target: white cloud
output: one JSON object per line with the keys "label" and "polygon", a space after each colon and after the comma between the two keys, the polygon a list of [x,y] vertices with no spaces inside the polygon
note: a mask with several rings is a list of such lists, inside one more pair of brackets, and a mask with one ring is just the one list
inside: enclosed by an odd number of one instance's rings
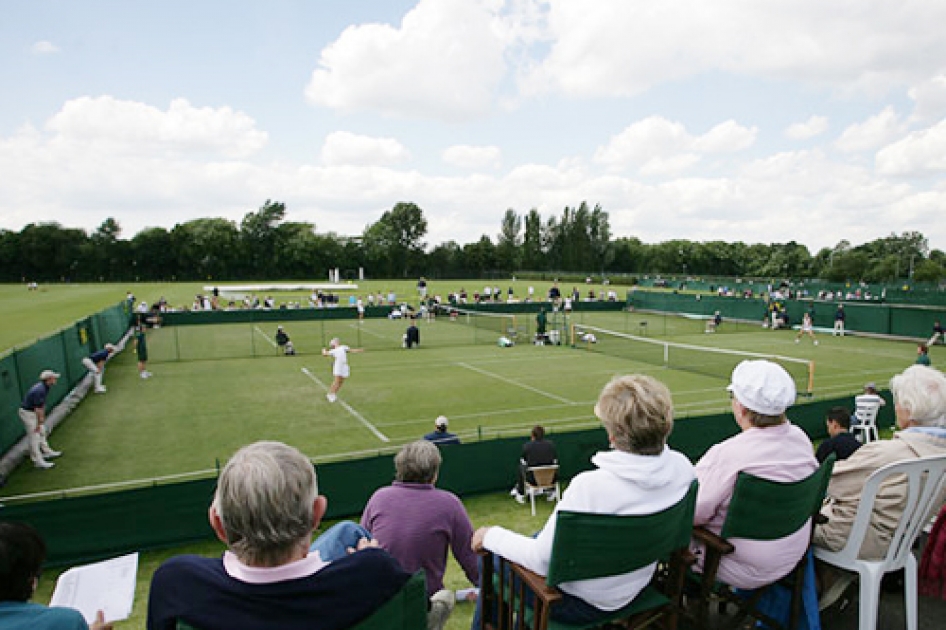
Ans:
{"label": "white cloud", "polygon": [[410,153],[400,142],[392,138],[382,138],[359,135],[342,131],[337,131],[329,134],[326,138],[321,151],[321,162],[328,166],[357,165],[382,165],[393,164],[406,161],[410,158]]}
{"label": "white cloud", "polygon": [[854,2],[828,8],[819,0],[778,0],[751,4],[740,0],[718,0],[711,3],[677,0],[645,5],[621,0],[599,0],[592,2],[549,0],[547,16],[548,37],[553,44],[550,53],[538,64],[526,71],[522,88],[529,93],[561,92],[577,98],[604,96],[633,96],[659,84],[712,70],[744,76],[798,81],[840,91],[861,90],[879,92],[927,77],[941,69],[940,60],[946,56],[946,42],[939,25],[946,21],[946,3],[919,2],[863,5]]}
{"label": "white cloud", "polygon": [[382,24],[365,24],[346,28],[336,40],[323,49],[318,65],[305,89],[306,99],[315,104],[341,110],[372,110],[401,117],[430,117],[454,121],[480,116],[490,110],[497,87],[505,72],[503,56],[504,44],[493,22],[494,17],[486,3],[467,0],[420,0],[416,7],[405,15],[399,27]]}
{"label": "white cloud", "polygon": [[839,150],[846,152],[855,152],[870,151],[889,143],[904,132],[904,127],[897,114],[892,107],[887,107],[880,113],[863,122],[851,125],[842,132],[835,145]]}
{"label": "white cloud", "polygon": [[786,128],[784,132],[785,137],[795,140],[806,140],[824,133],[828,128],[828,119],[823,116],[815,116],[810,117],[807,121],[795,123]]}
{"label": "white cloud", "polygon": [[946,118],[930,128],[913,132],[906,137],[884,148],[877,153],[875,162],[878,172],[885,175],[908,176],[946,172]]}
{"label": "white cloud", "polygon": [[66,102],[60,111],[51,118],[46,125],[47,130],[54,133],[58,142],[78,143],[114,151],[139,154],[166,153],[185,154],[203,152],[228,157],[243,157],[253,154],[265,145],[269,135],[256,129],[255,121],[247,115],[227,107],[217,108],[195,108],[184,99],[174,99],[166,111],[138,102],[118,100],[110,96],[94,97],[83,97]]}
{"label": "white cloud", "polygon": [[909,90],[908,95],[915,103],[914,111],[911,117],[915,120],[927,123],[937,120],[946,116],[946,75],[940,75],[930,78]]}
{"label": "white cloud", "polygon": [[607,145],[599,148],[595,154],[595,161],[612,169],[637,168],[642,174],[652,176],[665,176],[682,172],[699,162],[702,155],[738,152],[752,145],[758,133],[758,129],[744,127],[731,120],[717,125],[701,136],[691,136],[681,123],[671,121],[659,116],[651,116],[629,126],[611,139]]}
{"label": "white cloud", "polygon": [[45,40],[41,40],[34,43],[31,47],[31,51],[32,53],[41,55],[58,53],[60,50],[56,45],[51,42]]}
{"label": "white cloud", "polygon": [[443,151],[442,158],[445,163],[458,167],[468,169],[497,168],[501,163],[501,150],[495,146],[483,146],[455,145]]}

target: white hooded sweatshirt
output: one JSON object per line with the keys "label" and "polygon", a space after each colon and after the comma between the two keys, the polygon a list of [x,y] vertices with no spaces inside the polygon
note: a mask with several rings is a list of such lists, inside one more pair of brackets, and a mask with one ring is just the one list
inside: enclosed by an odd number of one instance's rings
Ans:
{"label": "white hooded sweatshirt", "polygon": [[[571,482],[543,529],[533,538],[515,533],[500,527],[490,527],[484,539],[485,548],[544,576],[548,573],[557,514],[558,510],[601,514],[632,515],[652,514],[674,505],[683,498],[695,476],[693,465],[683,454],[666,448],[658,456],[643,456],[615,450],[598,453],[591,459],[598,469],[579,474]],[[603,611],[617,610],[631,602],[649,582],[656,567],[652,564],[627,574],[559,584],[560,589]]]}

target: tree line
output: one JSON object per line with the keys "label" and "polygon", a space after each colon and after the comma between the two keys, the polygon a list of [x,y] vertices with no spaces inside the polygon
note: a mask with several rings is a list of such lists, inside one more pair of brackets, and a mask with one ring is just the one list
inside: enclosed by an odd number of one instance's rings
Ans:
{"label": "tree line", "polygon": [[178,281],[327,278],[328,269],[340,268],[347,277],[355,277],[359,269],[372,278],[418,277],[465,278],[506,276],[520,272],[555,272],[587,274],[658,274],[674,276],[726,276],[772,278],[819,278],[831,281],[897,282],[901,279],[936,283],[946,278],[946,253],[929,249],[927,240],[919,231],[895,234],[856,246],[845,240],[812,254],[808,248],[793,241],[767,244],[717,241],[697,242],[679,239],[649,245],[632,236],[612,237],[607,211],[583,202],[576,207],[565,207],[559,216],[544,217],[534,208],[523,214],[509,208],[501,218],[498,234],[463,244],[451,240],[431,247],[424,241],[428,225],[422,209],[412,202],[397,203],[356,237],[318,231],[313,223],[285,221],[286,204],[268,200],[257,210],[248,212],[239,223],[221,218],[198,218],[170,228],[148,227],[128,239],[121,238],[121,226],[109,217],[92,233],[54,223],[29,224],[18,232],[0,229],[0,282]]}

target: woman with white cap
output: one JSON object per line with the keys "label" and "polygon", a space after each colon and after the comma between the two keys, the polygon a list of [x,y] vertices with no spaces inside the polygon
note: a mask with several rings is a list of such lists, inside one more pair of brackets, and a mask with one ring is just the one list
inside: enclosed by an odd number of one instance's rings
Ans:
{"label": "woman with white cap", "polygon": [[[782,482],[798,481],[811,475],[818,467],[811,442],[806,433],[787,419],[785,410],[795,402],[796,392],[794,381],[784,368],[769,360],[742,361],[734,370],[728,389],[732,399],[732,412],[740,430],[738,434],[711,447],[696,465],[699,488],[694,522],[719,535],[725,520],[737,477],[743,471],[761,478]],[[808,547],[810,530],[807,524],[785,538],[768,541],[739,540],[733,553],[723,556],[717,574],[719,580],[736,588],[755,589],[786,575],[799,561]],[[697,569],[702,565],[703,553],[697,548]]]}
{"label": "woman with white cap", "polygon": [[323,356],[328,356],[333,358],[333,382],[326,396],[328,401],[334,403],[337,399],[337,392],[342,386],[344,382],[350,375],[350,371],[347,354],[364,352],[361,348],[351,348],[346,345],[342,344],[337,336],[330,341],[330,347],[321,349]]}

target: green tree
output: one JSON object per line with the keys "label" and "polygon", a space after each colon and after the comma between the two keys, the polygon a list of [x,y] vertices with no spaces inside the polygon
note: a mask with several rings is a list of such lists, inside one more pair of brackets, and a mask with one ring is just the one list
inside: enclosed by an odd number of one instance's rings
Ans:
{"label": "green tree", "polygon": [[541,271],[547,269],[546,264],[543,245],[543,230],[542,219],[537,209],[533,208],[525,217],[524,224],[521,265],[524,270]]}
{"label": "green tree", "polygon": [[519,269],[521,237],[522,220],[513,209],[508,209],[504,214],[501,225],[501,229],[496,247],[496,257],[497,267],[510,273]]}
{"label": "green tree", "polygon": [[188,274],[181,274],[175,254],[171,233],[161,227],[151,227],[143,230],[134,236],[131,241],[131,270],[130,279],[137,281],[138,279],[166,281],[179,276],[183,277]]}
{"label": "green tree", "polygon": [[235,222],[221,218],[203,218],[176,225],[171,232],[173,248],[177,257],[181,276],[189,279],[206,280],[226,279],[232,277],[231,270],[240,268],[240,233]]}
{"label": "green tree", "polygon": [[385,212],[377,222],[367,227],[364,233],[363,242],[368,259],[375,265],[379,266],[388,277],[407,277],[411,271],[418,272],[423,264],[425,244],[422,240],[427,231],[427,223],[422,211],[416,204],[400,202],[391,210]]}
{"label": "green tree", "polygon": [[278,241],[279,237],[278,224],[284,219],[286,208],[284,203],[268,200],[255,212],[247,213],[242,220],[239,233],[243,265],[242,273],[248,277],[261,278],[274,277],[274,263],[280,252],[284,249]]}

